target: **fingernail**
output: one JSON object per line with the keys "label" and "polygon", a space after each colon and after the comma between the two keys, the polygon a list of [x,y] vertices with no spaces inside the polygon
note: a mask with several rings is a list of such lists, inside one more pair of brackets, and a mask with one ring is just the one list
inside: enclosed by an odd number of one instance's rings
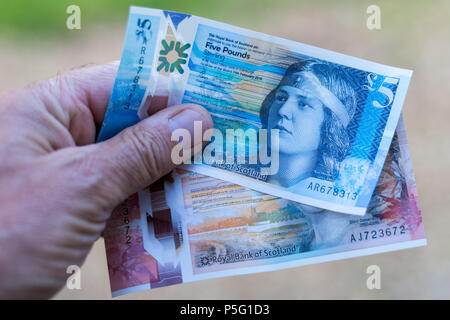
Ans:
{"label": "fingernail", "polygon": [[192,137],[194,137],[194,132],[202,134],[206,130],[208,125],[205,120],[203,115],[199,112],[197,112],[191,109],[186,109],[169,119],[169,125],[173,133],[176,129],[185,129],[189,131]]}

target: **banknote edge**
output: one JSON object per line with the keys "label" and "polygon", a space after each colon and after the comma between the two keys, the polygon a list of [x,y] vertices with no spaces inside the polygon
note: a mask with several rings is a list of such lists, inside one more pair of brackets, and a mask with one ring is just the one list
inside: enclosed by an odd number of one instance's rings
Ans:
{"label": "banknote edge", "polygon": [[[332,50],[326,49],[311,45],[269,34],[260,32],[245,28],[214,20],[191,14],[189,14],[190,16],[204,21],[233,32],[242,33],[246,34],[250,33],[256,36],[260,39],[269,40],[283,44],[289,47],[300,47],[307,52],[302,52],[302,54],[307,54],[313,56],[318,53],[321,57],[315,57],[320,59],[359,69],[374,69],[365,71],[369,71],[376,72],[387,74],[390,76],[401,75],[411,78],[413,71],[409,69],[392,66],[380,63],[338,52]],[[145,14],[155,14],[159,15],[165,10],[136,6],[130,6],[130,13]],[[350,59],[351,64],[347,63],[346,59]],[[181,12],[177,12],[175,13],[186,14]],[[383,68],[383,72],[378,71]]]}
{"label": "banknote edge", "polygon": [[331,211],[347,214],[362,216],[366,213],[368,207],[360,207],[338,204],[301,195],[277,187],[266,182],[258,181],[240,174],[222,169],[201,164],[186,164],[179,167],[186,170],[192,171],[230,182],[236,184],[264,193],[272,195],[312,206],[317,207]]}
{"label": "banknote edge", "polygon": [[[297,268],[315,264],[337,261],[391,252],[427,246],[427,238],[422,238],[375,247],[358,249],[335,253],[322,256],[313,257],[292,261],[260,266],[256,266],[237,269],[230,270],[230,274],[222,273],[216,277],[214,272],[197,275],[193,279],[183,280],[183,283],[195,282],[205,280],[219,278],[224,278],[232,275],[236,276],[261,273],[275,271],[285,270],[293,268]],[[149,284],[145,284],[136,286],[128,288],[122,289],[111,292],[113,298],[126,294],[149,290],[153,290],[158,288],[151,288]]]}

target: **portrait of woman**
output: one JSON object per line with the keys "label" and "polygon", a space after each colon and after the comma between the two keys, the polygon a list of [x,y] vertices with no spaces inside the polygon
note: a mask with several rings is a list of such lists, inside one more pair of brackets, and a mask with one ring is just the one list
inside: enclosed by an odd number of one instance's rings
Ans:
{"label": "portrait of woman", "polygon": [[263,129],[268,129],[269,135],[272,129],[279,129],[279,169],[277,173],[269,177],[268,182],[294,189],[297,184],[304,179],[312,176],[331,181],[335,179],[339,171],[340,164],[348,154],[350,143],[347,131],[347,127],[353,117],[356,107],[356,94],[352,84],[351,76],[341,66],[316,60],[307,60],[292,64],[288,69],[278,85],[267,95],[262,104],[260,115]]}

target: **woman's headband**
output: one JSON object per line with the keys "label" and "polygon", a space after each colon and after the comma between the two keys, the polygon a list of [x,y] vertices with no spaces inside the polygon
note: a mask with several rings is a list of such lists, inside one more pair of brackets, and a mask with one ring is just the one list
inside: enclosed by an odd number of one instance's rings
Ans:
{"label": "woman's headband", "polygon": [[302,95],[308,98],[316,98],[320,100],[324,106],[328,107],[332,111],[333,111],[340,120],[345,129],[350,121],[349,115],[344,105],[333,93],[323,86],[321,84],[317,77],[312,72],[306,71],[302,71],[300,72],[296,72],[290,73],[283,78],[280,83],[280,86],[291,86],[300,90]]}

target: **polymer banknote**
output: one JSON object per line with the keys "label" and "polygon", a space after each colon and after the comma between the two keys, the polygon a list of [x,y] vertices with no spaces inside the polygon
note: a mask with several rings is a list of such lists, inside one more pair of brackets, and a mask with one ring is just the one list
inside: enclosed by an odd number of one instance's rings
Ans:
{"label": "polymer banknote", "polygon": [[123,52],[113,91],[98,141],[109,138],[148,115],[154,97],[168,96],[168,105],[183,103],[195,103],[204,106],[212,115],[215,130],[193,138],[208,140],[207,146],[184,164],[184,168],[279,197],[331,211],[363,215],[366,211],[384,164],[401,111],[412,71],[391,67],[191,15],[147,8],[131,7]]}
{"label": "polymer banknote", "polygon": [[105,229],[104,235],[112,295],[116,296],[133,292],[205,279],[276,270],[427,245],[403,122],[400,121],[367,213],[361,217],[333,212],[304,205],[296,202],[266,194],[229,182],[179,168],[163,179],[132,196],[115,210]]}

